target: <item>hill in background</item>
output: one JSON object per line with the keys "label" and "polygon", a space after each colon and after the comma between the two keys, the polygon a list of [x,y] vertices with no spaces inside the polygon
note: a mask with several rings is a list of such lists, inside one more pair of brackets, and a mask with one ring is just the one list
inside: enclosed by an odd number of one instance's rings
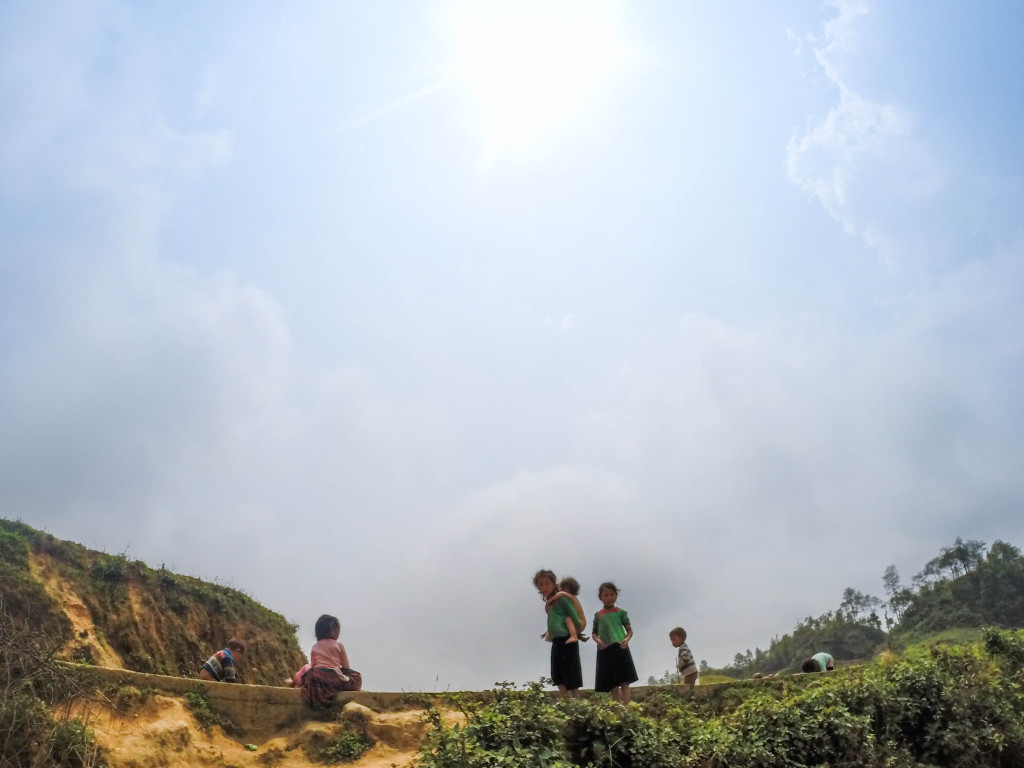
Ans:
{"label": "hill in background", "polygon": [[63,642],[62,656],[70,660],[149,673],[195,676],[205,659],[234,636],[245,640],[247,647],[244,663],[239,666],[239,682],[274,685],[306,662],[296,640],[296,626],[238,590],[148,566],[140,561],[94,551],[72,542],[63,541],[21,523],[0,518],[0,607],[15,620],[46,628],[49,635]]}
{"label": "hill in background", "polygon": [[[716,670],[701,662],[702,679],[708,682],[799,671],[802,660],[822,650],[841,662],[860,662],[886,651],[902,651],[912,644],[926,642],[967,641],[980,637],[981,627],[1024,628],[1024,557],[1016,546],[997,540],[989,548],[983,541],[957,539],[952,545],[945,547],[913,578],[911,586],[904,586],[894,565],[886,568],[881,578],[887,601],[847,587],[838,608],[817,617],[808,616],[797,624],[792,632],[772,639],[766,651],[759,648],[736,654],[732,664]],[[670,670],[660,678],[649,677],[648,684],[676,682],[677,675]]]}

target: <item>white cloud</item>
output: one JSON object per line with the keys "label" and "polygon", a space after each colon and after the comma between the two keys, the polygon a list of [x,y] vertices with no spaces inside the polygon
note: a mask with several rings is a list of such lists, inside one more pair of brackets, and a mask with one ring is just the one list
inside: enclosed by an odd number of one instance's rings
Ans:
{"label": "white cloud", "polygon": [[824,118],[812,120],[804,130],[794,133],[787,148],[787,172],[790,180],[816,197],[847,234],[859,236],[889,264],[902,246],[892,240],[904,228],[898,224],[900,216],[934,197],[944,182],[914,131],[914,117],[901,105],[877,101],[857,91],[845,78],[850,59],[857,55],[856,34],[859,19],[870,11],[864,2],[833,2],[838,14],[823,24],[821,37],[809,37],[816,59],[828,81],[838,89],[839,101]]}

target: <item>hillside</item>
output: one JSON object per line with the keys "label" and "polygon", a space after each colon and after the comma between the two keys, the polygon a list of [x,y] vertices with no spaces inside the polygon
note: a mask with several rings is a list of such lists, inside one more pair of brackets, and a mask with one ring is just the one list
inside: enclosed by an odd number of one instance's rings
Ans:
{"label": "hillside", "polygon": [[147,566],[142,562],[90,550],[78,544],[58,539],[18,522],[0,519],[0,598],[3,608],[13,619],[46,629],[48,636],[61,643],[61,658],[107,667],[177,676],[194,676],[205,659],[232,637],[243,638],[248,646],[244,662],[239,668],[240,682],[272,685],[306,662],[295,637],[295,626],[238,590]]}
{"label": "hillside", "polygon": [[[862,662],[884,651],[901,651],[915,644],[940,642],[979,636],[983,627],[1024,628],[1024,556],[1016,546],[997,540],[989,548],[983,541],[957,539],[952,545],[944,547],[914,578],[911,586],[903,586],[895,566],[887,567],[881,579],[888,601],[847,587],[837,610],[801,620],[792,632],[772,639],[767,650],[757,649],[736,654],[733,663],[717,670],[703,665],[701,672],[736,678],[798,671],[802,660],[819,651],[829,652],[839,662]],[[674,682],[674,672],[668,671],[660,679],[650,678],[648,682]],[[888,632],[883,630],[882,612]]]}

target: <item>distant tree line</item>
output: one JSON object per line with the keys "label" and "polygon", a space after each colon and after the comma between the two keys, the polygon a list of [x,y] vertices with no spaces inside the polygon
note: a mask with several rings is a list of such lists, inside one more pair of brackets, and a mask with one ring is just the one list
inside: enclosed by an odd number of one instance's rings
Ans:
{"label": "distant tree line", "polygon": [[[887,647],[901,647],[931,634],[949,629],[991,626],[1006,628],[1024,627],[1024,557],[1018,548],[998,539],[990,548],[980,540],[964,540],[958,537],[952,545],[944,547],[913,579],[909,586],[903,584],[895,565],[888,566],[881,577],[886,600],[849,588],[844,589],[839,608],[816,617],[805,617],[790,633],[772,638],[767,649],[757,648],[736,654],[731,664],[715,669],[702,660],[700,667],[701,675],[718,674],[736,678],[798,671],[802,661],[814,653],[824,650],[840,661],[866,660]],[[659,678],[649,677],[648,684],[676,683],[674,672],[667,672]]]}

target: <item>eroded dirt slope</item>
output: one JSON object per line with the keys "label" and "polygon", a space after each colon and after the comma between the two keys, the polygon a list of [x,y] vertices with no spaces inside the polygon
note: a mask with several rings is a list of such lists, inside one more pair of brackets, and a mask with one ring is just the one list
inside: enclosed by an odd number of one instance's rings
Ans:
{"label": "eroded dirt slope", "polygon": [[[194,766],[215,766],[307,768],[324,765],[319,753],[341,731],[347,729],[362,733],[373,746],[353,765],[357,768],[384,768],[413,765],[428,727],[422,710],[394,712],[376,712],[353,702],[346,705],[340,716],[345,722],[299,722],[259,742],[228,736],[219,725],[204,732],[182,698],[157,694],[127,712],[93,703],[79,705],[77,713],[92,728],[111,768],[184,768]],[[462,719],[458,713],[444,713],[446,722],[456,722]]]}

